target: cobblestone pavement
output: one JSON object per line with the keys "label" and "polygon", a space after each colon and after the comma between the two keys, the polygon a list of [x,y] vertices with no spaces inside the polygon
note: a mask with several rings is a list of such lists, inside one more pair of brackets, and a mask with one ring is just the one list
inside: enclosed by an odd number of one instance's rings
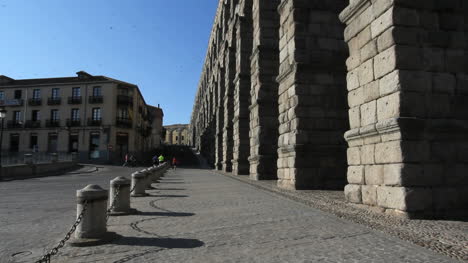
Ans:
{"label": "cobblestone pavement", "polygon": [[[109,219],[109,229],[123,236],[109,244],[85,248],[65,247],[52,262],[454,262],[454,260],[402,240],[341,219],[335,216],[224,176],[200,169],[179,169],[175,171],[169,171],[160,184],[153,184],[158,188],[149,192],[151,196],[140,198],[132,198],[132,206],[141,212],[137,215],[113,217]],[[21,232],[23,227],[33,238],[21,247],[33,249],[34,255],[19,254],[13,261],[10,256],[10,262],[29,262],[40,254],[40,248],[54,244],[51,239],[59,240],[67,228],[51,233],[54,223],[50,223],[51,227],[45,227],[43,221],[46,214],[53,213],[57,218],[55,224],[62,226],[58,221],[69,222],[73,214],[73,197],[68,200],[57,199],[50,208],[43,212],[42,220],[39,215],[25,216],[23,224],[9,222],[9,228]],[[72,177],[48,178],[50,184],[76,184],[73,188],[79,188],[88,182],[79,185]],[[18,246],[18,241],[2,242],[2,247],[13,245]],[[17,239],[14,233],[9,233],[8,239]],[[5,226],[0,226],[2,233],[6,233]],[[31,192],[35,187],[31,185],[27,188]],[[47,226],[52,217],[47,215]],[[101,180],[110,179],[103,174]],[[14,212],[13,205],[7,211]],[[30,198],[31,207],[35,199]],[[54,200],[53,193],[49,201]],[[119,172],[113,171],[114,177]],[[90,180],[88,176],[82,180]],[[62,207],[59,212],[56,207]]]}
{"label": "cobblestone pavement", "polygon": [[326,191],[312,190],[294,191],[277,188],[275,181],[252,181],[246,176],[234,176],[222,173],[226,176],[252,185],[258,188],[274,192],[278,194],[307,205],[335,215],[339,217],[394,236],[456,259],[468,261],[468,221],[434,220],[411,220],[387,215],[378,210],[374,211],[370,210],[366,207],[346,202],[342,191]]}
{"label": "cobblestone pavement", "polygon": [[76,217],[76,190],[82,188],[88,184],[98,184],[107,189],[109,188],[109,181],[117,176],[127,176],[137,169],[109,166],[86,166],[81,169],[61,176],[53,176],[0,182],[0,262],[29,262],[40,257],[45,248],[49,248],[57,243],[69,229]]}

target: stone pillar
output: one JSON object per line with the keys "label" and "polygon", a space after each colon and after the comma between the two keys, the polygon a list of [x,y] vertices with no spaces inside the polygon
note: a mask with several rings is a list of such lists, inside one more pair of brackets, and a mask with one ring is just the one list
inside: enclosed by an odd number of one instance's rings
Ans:
{"label": "stone pillar", "polygon": [[224,68],[220,68],[219,71],[217,87],[218,91],[218,100],[216,110],[216,130],[215,139],[216,163],[215,165],[217,170],[222,170],[224,158],[223,160],[223,138],[224,116],[224,105],[225,83],[225,75]]}
{"label": "stone pillar", "polygon": [[249,164],[248,160],[250,148],[249,143],[249,119],[250,83],[250,58],[252,50],[252,0],[240,0],[238,7],[240,14],[237,19],[236,32],[236,76],[234,82],[235,87],[234,98],[234,109],[233,130],[234,142],[232,163],[233,167],[232,172],[237,175],[249,173]]}
{"label": "stone pillar", "polygon": [[410,217],[437,217],[466,216],[468,204],[468,161],[467,157],[468,143],[467,131],[468,123],[468,49],[466,19],[468,12],[466,1],[382,1],[354,0],[340,15],[341,20],[346,23],[345,39],[349,46],[350,56],[347,61],[348,71],[348,95],[350,129],[345,136],[348,143],[348,184],[345,189],[346,198],[350,202],[380,207],[389,213]]}
{"label": "stone pillar", "polygon": [[[231,41],[231,46],[226,49],[225,61],[226,65],[225,84],[226,84],[224,100],[224,117],[223,140],[223,172],[232,172],[233,143],[233,115],[234,107],[233,100],[234,86],[233,82],[235,74],[235,38],[233,35]],[[231,33],[234,30],[232,24],[231,25],[230,29]]]}
{"label": "stone pillar", "polygon": [[278,74],[279,66],[279,15],[277,11],[280,0],[272,0],[268,1],[254,0],[253,5],[253,50],[251,58],[251,89],[250,122],[250,154],[249,158],[250,168],[250,178],[256,180],[277,179],[277,152],[278,130],[278,85],[275,80]]}
{"label": "stone pillar", "polygon": [[280,14],[280,63],[278,80],[279,86],[279,112],[278,171],[278,186],[290,189],[342,189],[345,183],[346,175],[346,144],[343,138],[343,134],[348,128],[346,100],[346,73],[345,60],[347,56],[347,49],[343,40],[343,26],[338,18],[338,14],[345,6],[345,0],[338,0],[316,1],[282,0],[278,10]]}

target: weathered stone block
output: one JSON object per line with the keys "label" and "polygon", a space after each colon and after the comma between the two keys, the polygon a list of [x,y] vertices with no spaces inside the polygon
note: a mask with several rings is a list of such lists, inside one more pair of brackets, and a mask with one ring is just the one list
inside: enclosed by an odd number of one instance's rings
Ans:
{"label": "weathered stone block", "polygon": [[368,185],[382,185],[384,181],[384,166],[382,165],[367,165],[365,168],[365,184]]}
{"label": "weathered stone block", "polygon": [[376,101],[372,101],[361,105],[360,109],[361,115],[361,126],[364,126],[376,123],[377,121],[377,103]]}
{"label": "weathered stone block", "polygon": [[376,56],[374,58],[374,73],[375,79],[378,79],[395,70],[396,66],[396,53],[395,46],[393,46],[380,53]]}
{"label": "weathered stone block", "polygon": [[361,163],[360,156],[360,148],[358,147],[347,148],[347,157],[348,165],[360,165]]}
{"label": "weathered stone block", "polygon": [[365,61],[377,55],[377,40],[373,40],[369,42],[362,48],[361,49],[361,60],[364,61]]}
{"label": "weathered stone block", "polygon": [[375,163],[374,156],[374,151],[375,145],[371,144],[372,145],[365,145],[361,147],[361,163],[364,164],[373,164]]}
{"label": "weathered stone block", "polygon": [[367,84],[362,87],[363,91],[362,97],[363,95],[364,102],[368,102],[373,101],[378,99],[380,95],[379,92],[379,81],[376,80]]}
{"label": "weathered stone block", "polygon": [[358,69],[359,84],[361,85],[361,86],[373,81],[374,79],[374,74],[373,59],[371,59],[367,61],[361,64],[361,65]]}
{"label": "weathered stone block", "polygon": [[349,111],[349,117],[350,127],[351,129],[358,128],[362,125],[361,124],[360,108],[358,105],[357,107],[351,108]]}
{"label": "weathered stone block", "polygon": [[351,91],[355,89],[360,87],[359,76],[358,72],[359,68],[356,69],[350,72],[348,72],[347,77],[347,87],[348,91]]}
{"label": "weathered stone block", "polygon": [[377,186],[371,185],[363,185],[362,188],[362,203],[367,205],[371,205],[373,206],[377,205]]}
{"label": "weathered stone block", "polygon": [[389,8],[389,9],[377,18],[371,23],[371,33],[372,39],[373,39],[377,38],[380,34],[393,25],[393,8]]}
{"label": "weathered stone block", "polygon": [[347,179],[348,183],[352,184],[356,184],[360,185],[364,184],[364,167],[362,166],[348,166],[347,177]]}
{"label": "weathered stone block", "polygon": [[400,115],[400,92],[397,92],[381,98],[377,100],[377,119],[378,121],[382,121],[391,118],[399,117]]}
{"label": "weathered stone block", "polygon": [[364,89],[365,88],[361,87],[348,92],[348,104],[350,108],[352,108],[358,106],[359,106],[364,103]]}
{"label": "weathered stone block", "polygon": [[352,184],[348,184],[347,186],[346,184],[344,191],[346,200],[349,202],[356,203],[362,203],[362,199],[361,186],[359,185]]}
{"label": "weathered stone block", "polygon": [[375,162],[378,164],[399,163],[403,162],[403,153],[401,147],[401,142],[399,141],[388,141],[390,142],[385,142],[377,144],[376,143],[375,150]]}
{"label": "weathered stone block", "polygon": [[404,211],[424,211],[432,206],[432,190],[424,188],[390,187],[383,186],[377,188],[377,197],[378,205],[383,207],[401,210]]}

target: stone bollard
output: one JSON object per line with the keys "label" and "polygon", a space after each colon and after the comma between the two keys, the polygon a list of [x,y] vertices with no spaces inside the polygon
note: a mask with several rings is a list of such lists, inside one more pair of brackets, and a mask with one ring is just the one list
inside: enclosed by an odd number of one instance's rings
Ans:
{"label": "stone bollard", "polygon": [[107,229],[107,209],[108,191],[103,189],[97,185],[89,185],[84,188],[76,191],[77,201],[77,219],[85,208],[81,221],[76,228],[73,241],[72,239],[69,245],[76,246],[93,246],[107,242],[117,237],[116,233],[108,232]]}
{"label": "stone bollard", "polygon": [[58,154],[56,153],[51,153],[50,156],[51,162],[56,163],[54,162],[58,162]]}
{"label": "stone bollard", "polygon": [[133,189],[132,193],[131,191],[131,196],[134,197],[143,197],[147,195],[145,191],[146,189],[146,177],[144,173],[138,172],[134,172],[131,176],[132,180],[131,181],[131,189]]}
{"label": "stone bollard", "polygon": [[148,169],[144,169],[140,171],[145,175],[146,188],[147,190],[151,189],[155,189],[151,186],[152,182],[151,173]]}
{"label": "stone bollard", "polygon": [[[110,208],[110,212],[109,214],[114,216],[131,214],[136,211],[130,207],[130,191],[131,181],[124,177],[120,176],[113,179],[110,183],[110,199],[109,204]],[[118,196],[115,195],[118,188]]]}
{"label": "stone bollard", "polygon": [[32,154],[24,154],[24,163],[30,165],[34,164],[33,163],[33,158]]}
{"label": "stone bollard", "polygon": [[159,183],[158,168],[156,167],[152,167],[151,170],[152,178],[152,182],[155,183]]}

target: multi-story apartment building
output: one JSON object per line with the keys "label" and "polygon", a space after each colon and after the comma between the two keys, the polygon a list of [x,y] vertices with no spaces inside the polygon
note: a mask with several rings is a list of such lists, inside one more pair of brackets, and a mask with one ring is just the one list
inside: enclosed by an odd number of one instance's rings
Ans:
{"label": "multi-story apartment building", "polygon": [[189,145],[188,142],[188,124],[173,124],[175,125],[170,125],[164,126],[165,132],[165,144],[172,145]]}
{"label": "multi-story apartment building", "polygon": [[151,147],[157,147],[163,128],[154,127],[152,123],[162,123],[162,109],[147,105],[137,85],[132,84],[104,76],[94,76],[80,70],[75,77],[54,78],[42,79],[25,79],[17,80],[4,76],[0,76],[0,108],[6,111],[5,124],[3,130],[2,153],[19,154],[32,152],[61,153],[78,152],[79,160],[84,162],[117,163],[121,161],[126,153],[134,154],[138,158],[143,158],[145,152],[152,151]]}

